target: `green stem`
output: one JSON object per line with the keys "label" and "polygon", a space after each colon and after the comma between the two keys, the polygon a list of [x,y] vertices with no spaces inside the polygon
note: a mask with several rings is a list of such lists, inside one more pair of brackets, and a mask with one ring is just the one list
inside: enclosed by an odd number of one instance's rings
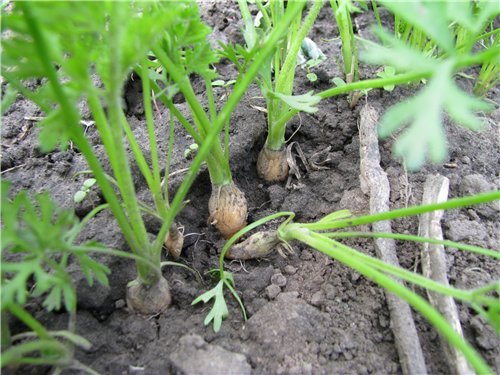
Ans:
{"label": "green stem", "polygon": [[317,16],[323,5],[323,0],[313,0],[313,4],[299,30],[292,41],[289,49],[287,49],[285,60],[281,69],[279,77],[275,85],[275,91],[279,93],[286,93],[290,91],[293,86],[295,67],[296,69],[296,60],[303,41],[310,30]]}
{"label": "green stem", "polygon": [[175,106],[169,98],[163,93],[161,91],[159,87],[155,82],[151,81],[152,87],[153,85],[153,90],[163,104],[166,105],[170,112],[178,119],[181,124],[186,130],[193,138],[195,142],[199,145],[203,142],[201,136],[197,133],[196,129],[192,127],[192,126],[186,118]]}
{"label": "green stem", "polygon": [[170,113],[169,120],[169,128],[168,145],[165,170],[164,173],[164,184],[163,188],[164,200],[170,205],[169,190],[169,178],[173,149],[175,137],[174,121],[172,116]]}
{"label": "green stem", "polygon": [[84,245],[82,246],[73,247],[72,251],[76,254],[77,253],[97,253],[125,258],[132,259],[138,263],[143,264],[144,268],[148,268],[154,272],[156,272],[158,279],[161,275],[161,273],[158,265],[150,260],[143,256],[115,249],[108,248],[104,248],[93,246]]}
{"label": "green stem", "polygon": [[334,16],[336,20],[339,32],[342,43],[341,47],[344,65],[344,74],[346,78],[352,73],[353,63],[353,52],[351,48],[353,43],[354,43],[354,39],[351,40],[351,34],[350,25],[352,27],[349,22],[350,16],[348,11],[344,6],[343,11],[339,12],[337,0],[330,0],[330,3],[333,10]]}
{"label": "green stem", "polygon": [[157,210],[162,217],[164,217],[168,208],[168,201],[164,202],[161,190],[161,180],[159,162],[157,141],[155,131],[155,127],[153,115],[151,92],[150,82],[148,78],[148,68],[146,63],[142,64],[141,78],[143,93],[143,100],[149,140],[151,156],[152,172],[152,184],[150,188],[155,204]]}
{"label": "green stem", "polygon": [[458,208],[485,203],[500,199],[500,191],[495,191],[493,192],[485,193],[467,197],[451,199],[445,202],[433,204],[416,206],[405,208],[354,218],[339,220],[327,223],[322,223],[300,224],[305,228],[316,231],[319,230],[329,230],[368,224],[380,221],[418,215],[424,213],[445,209],[443,210]]}
{"label": "green stem", "polygon": [[[112,137],[115,148],[113,153],[116,160],[117,169],[114,171],[132,228],[137,243],[137,247],[132,249],[133,253],[146,255],[151,260],[159,265],[159,254],[154,254],[150,245],[147,232],[143,221],[137,199],[127,155],[123,139],[123,126],[117,126],[112,133]],[[121,54],[118,48],[121,37],[122,27],[115,22],[110,22],[108,35],[110,48],[109,50],[110,58],[113,63],[109,65],[108,94],[107,100],[108,108],[108,115],[111,124],[123,124],[124,118],[121,106],[122,90],[121,84],[122,80],[120,69],[121,63]],[[145,267],[142,263],[137,263],[137,268],[139,280],[145,284],[152,284],[158,281],[157,273],[153,271],[150,267]],[[115,2],[114,11],[118,14],[123,8]]]}
{"label": "green stem", "polygon": [[[11,333],[8,320],[8,315],[7,311],[2,310],[0,320],[1,318],[1,332],[0,330],[1,346],[2,350],[4,350],[10,346],[11,344]],[[2,282],[3,284],[3,279]]]}
{"label": "green stem", "polygon": [[[319,0],[314,0],[313,4],[301,26],[299,14],[294,20],[289,32],[290,37],[289,40],[290,46],[285,49],[286,56],[282,66],[276,70],[276,60],[275,63],[276,76],[275,91],[286,95],[292,95],[295,73],[297,56],[303,41],[312,27],[317,16],[323,5],[323,1]],[[290,111],[289,107],[279,99],[275,98],[267,99],[268,109],[268,134],[265,147],[274,151],[279,151],[283,149],[285,141],[286,122],[276,127],[276,123],[282,116]],[[282,52],[280,48],[274,53],[279,58]]]}
{"label": "green stem", "polygon": [[[67,365],[67,363],[61,363],[67,353],[65,347],[60,343],[54,339],[43,339],[40,340],[29,342],[14,346],[1,353],[1,358],[2,368],[3,368],[9,365],[17,364],[46,365]],[[53,358],[46,356],[39,358],[22,357],[25,355],[36,351],[48,351],[51,353],[59,353],[57,357]]]}
{"label": "green stem", "polygon": [[412,235],[395,233],[371,232],[333,232],[329,233],[327,232],[322,234],[329,238],[388,238],[400,240],[441,245],[475,253],[481,255],[489,256],[500,260],[500,252],[475,246],[455,242],[446,240],[441,240]]}
{"label": "green stem", "polygon": [[42,339],[48,340],[52,339],[46,329],[28,312],[21,306],[15,303],[9,303],[2,307],[15,316],[33,331]]}
{"label": "green stem", "polygon": [[213,91],[212,83],[209,79],[205,79],[205,83],[207,99],[209,108],[210,121],[212,124],[216,117],[216,109]]}
{"label": "green stem", "polygon": [[[249,49],[253,48],[257,40],[257,34],[255,29],[253,20],[249,9],[247,4],[247,0],[237,0],[240,10],[241,15],[245,26],[243,30],[244,39]],[[268,13],[262,12],[263,15]]]}
{"label": "green stem", "polygon": [[[167,54],[160,48],[156,48],[152,51],[165,68],[170,76],[177,84],[180,90],[183,94],[190,107],[194,117],[195,124],[198,125],[198,132],[201,139],[205,141],[207,134],[212,127],[212,125],[196,96],[188,78],[184,72],[177,66],[173,62]],[[230,168],[225,157],[219,140],[218,139],[213,142],[210,154],[207,158],[207,164],[212,182],[217,185],[224,185],[232,183],[232,176]]]}
{"label": "green stem", "polygon": [[[375,0],[372,0],[371,2],[374,14],[377,21],[378,26],[381,28],[383,27],[381,22],[380,15],[378,9],[378,7]],[[396,25],[395,26],[396,28]]]}

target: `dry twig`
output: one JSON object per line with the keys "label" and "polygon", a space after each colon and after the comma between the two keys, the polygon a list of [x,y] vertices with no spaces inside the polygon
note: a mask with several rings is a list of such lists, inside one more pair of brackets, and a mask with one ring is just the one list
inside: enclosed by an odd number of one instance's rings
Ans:
{"label": "dry twig", "polygon": [[[380,166],[380,157],[377,134],[378,112],[371,106],[365,104],[360,113],[360,153],[361,187],[365,194],[370,194],[370,210],[372,214],[389,210],[390,185],[386,174]],[[408,304],[391,293],[385,293],[390,312],[393,331],[402,369],[404,374],[427,374],[425,363],[412,314]],[[383,261],[399,267],[396,251],[395,241],[391,239],[377,238],[375,244],[377,254]],[[390,221],[376,222],[371,226],[374,232],[392,232]]]}
{"label": "dry twig", "polygon": [[[424,276],[432,279],[444,285],[449,285],[447,274],[446,259],[443,245],[424,243],[422,250],[422,268]],[[462,330],[456,305],[452,297],[428,291],[427,294],[431,303],[448,321],[458,334],[462,334]],[[438,175],[428,177],[425,183],[422,204],[440,203],[446,201],[448,195],[449,181],[445,176]],[[441,210],[420,215],[419,228],[419,236],[441,240],[443,236],[440,222],[444,212]],[[465,358],[458,350],[442,339],[442,344],[449,367],[453,374],[459,375],[474,374]]]}

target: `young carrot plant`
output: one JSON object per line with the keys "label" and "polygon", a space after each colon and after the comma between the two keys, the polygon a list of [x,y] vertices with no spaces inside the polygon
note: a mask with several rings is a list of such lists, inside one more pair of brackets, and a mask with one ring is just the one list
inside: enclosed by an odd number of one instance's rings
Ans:
{"label": "young carrot plant", "polygon": [[[321,99],[310,92],[302,95],[293,95],[295,72],[297,64],[297,57],[301,49],[302,44],[313,24],[323,4],[321,0],[316,0],[311,3],[310,8],[303,22],[301,22],[303,12],[297,13],[291,24],[286,37],[275,44],[274,53],[262,67],[258,76],[258,84],[266,100],[268,131],[266,142],[258,157],[257,164],[257,170],[260,177],[270,182],[282,181],[287,178],[289,169],[286,158],[285,141],[285,132],[287,121],[282,120],[292,109],[311,113],[317,111],[316,105]],[[297,3],[303,8],[307,1],[300,1],[288,3],[284,1],[271,1],[264,5],[263,1],[257,0],[256,3],[259,9],[260,26],[256,27],[246,0],[239,0],[238,2],[245,25],[244,32],[246,47],[228,45],[224,46],[224,54],[240,68],[246,64],[239,61],[238,55],[243,55],[244,60],[248,60],[252,51],[260,47],[258,40],[264,41],[269,38],[269,34],[293,8],[291,4]]]}
{"label": "young carrot plant", "polygon": [[[234,84],[233,91],[220,111],[217,112],[213,91],[216,75],[211,65],[217,62],[218,57],[211,48],[207,39],[210,29],[197,20],[199,15],[191,16],[191,22],[174,24],[168,27],[182,35],[190,36],[184,39],[167,37],[157,46],[152,51],[157,61],[149,64],[151,68],[149,76],[157,96],[162,100],[186,129],[198,145],[204,144],[211,129],[216,129],[220,132],[225,125],[226,129],[225,144],[223,148],[219,138],[215,139],[206,160],[212,184],[212,192],[209,202],[210,222],[216,226],[226,239],[246,225],[247,213],[247,203],[244,195],[233,182],[229,161],[228,130],[231,114],[239,100],[263,65],[268,60],[271,53],[290,23],[295,21],[304,4],[299,2],[290,4],[287,15],[280,18],[264,43],[251,51],[253,62],[240,71],[240,75]],[[205,84],[208,111],[204,110],[200,101],[195,94],[190,79],[193,74],[201,77]],[[172,99],[177,92],[181,92],[189,106],[193,124],[175,108]],[[173,34],[167,29],[167,36]]]}
{"label": "young carrot plant", "polygon": [[[185,17],[184,8],[194,7],[194,3],[173,3],[161,10],[152,3],[90,2],[30,3],[13,3],[12,11],[4,16],[2,30],[11,32],[3,41],[2,76],[25,97],[34,101],[47,115],[41,123],[40,146],[46,153],[57,147],[65,148],[70,139],[85,158],[132,252],[137,258],[137,279],[127,286],[127,301],[131,308],[146,315],[163,311],[171,302],[168,284],[160,272],[161,249],[174,217],[170,211],[167,196],[162,190],[160,165],[153,125],[150,92],[147,79],[142,82],[152,162],[149,166],[132,133],[122,108],[122,88],[133,68],[148,59],[148,53],[160,39],[165,29],[175,21],[190,22]],[[163,226],[156,240],[150,241],[144,223],[140,203],[136,196],[129,159],[126,150],[127,140],[132,150],[134,158],[150,189],[157,215],[163,220]],[[77,105],[80,100],[87,101],[101,139],[113,176],[107,175],[103,166],[104,160],[99,160],[79,124],[80,116]],[[42,84],[32,91],[26,84],[27,79],[38,79]],[[174,38],[186,38],[186,35],[170,35]]]}
{"label": "young carrot plant", "polygon": [[[264,218],[241,230],[226,243],[220,255],[219,282],[215,288],[198,297],[193,303],[204,302],[214,299],[213,307],[204,322],[208,325],[213,321],[214,330],[219,330],[222,321],[229,314],[224,298],[223,289],[225,285],[237,300],[246,317],[242,303],[237,294],[233,280],[229,273],[224,270],[224,257],[246,259],[261,257],[269,254],[278,244],[292,252],[291,241],[299,241],[355,270],[388,291],[403,299],[422,315],[455,347],[462,352],[477,373],[492,373],[488,366],[479,354],[463,339],[437,310],[416,293],[394,280],[396,278],[431,291],[452,297],[468,305],[487,320],[500,333],[500,304],[498,298],[491,294],[499,288],[500,280],[472,290],[463,290],[450,286],[441,284],[433,280],[390,264],[343,244],[337,240],[344,238],[391,238],[399,240],[438,244],[476,253],[480,255],[500,259],[500,255],[496,251],[454,242],[411,235],[390,233],[362,232],[347,229],[377,222],[422,214],[433,211],[451,209],[500,200],[500,192],[496,191],[468,197],[453,199],[443,203],[416,206],[370,215],[355,217],[348,210],[334,212],[313,223],[296,223],[292,222],[295,215],[290,212],[281,212]],[[274,232],[257,232],[241,243],[233,246],[239,237],[266,222],[283,216],[289,218]]]}
{"label": "young carrot plant", "polygon": [[[93,373],[73,358],[74,345],[89,349],[90,343],[75,333],[76,303],[76,288],[66,269],[72,258],[76,259],[90,286],[96,280],[104,285],[108,285],[107,276],[110,270],[87,255],[90,249],[106,251],[100,244],[92,242],[77,245],[74,241],[87,221],[104,207],[93,210],[81,223],[72,211],[58,208],[46,193],[37,195],[32,201],[24,190],[11,200],[8,199],[9,184],[4,181],[2,185],[1,200],[2,236],[1,257],[1,341],[2,351],[0,359],[2,368],[13,365],[28,364],[36,365],[47,364],[59,369],[78,368]],[[31,298],[43,296],[43,306],[48,311],[64,309],[69,313],[68,330],[53,332],[47,331],[24,307]],[[27,327],[29,331],[12,335],[8,324],[10,316],[15,317]]]}

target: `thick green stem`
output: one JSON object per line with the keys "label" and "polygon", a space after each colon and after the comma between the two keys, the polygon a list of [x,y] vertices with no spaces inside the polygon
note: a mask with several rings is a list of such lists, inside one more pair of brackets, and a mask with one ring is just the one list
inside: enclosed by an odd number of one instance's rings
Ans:
{"label": "thick green stem", "polygon": [[[295,73],[297,56],[303,41],[309,32],[323,5],[323,1],[319,0],[314,0],[313,4],[304,21],[301,26],[299,14],[294,20],[290,32],[289,48],[285,48],[286,54],[285,59],[282,66],[277,71],[277,76],[275,86],[275,91],[287,95],[292,95]],[[289,113],[290,109],[281,99],[272,98],[267,100],[268,108],[268,134],[265,147],[273,151],[278,151],[282,150],[285,144],[285,140],[286,122],[278,125],[278,121],[284,114]],[[283,51],[277,50],[274,55],[280,56]]]}
{"label": "thick green stem", "polygon": [[341,47],[344,65],[344,74],[348,83],[357,81],[357,63],[355,53],[355,43],[351,19],[349,11],[345,6],[339,11],[338,0],[329,0],[334,13],[342,43]]}
{"label": "thick green stem", "polygon": [[282,151],[285,146],[285,142],[286,122],[281,126],[275,126],[269,127],[268,134],[265,145],[266,148],[273,151]]}
{"label": "thick green stem", "polygon": [[[109,50],[110,58],[113,63],[109,65],[108,92],[107,102],[108,106],[108,114],[111,124],[115,124],[116,128],[112,133],[112,137],[115,149],[113,153],[116,160],[116,164],[117,168],[114,172],[127,212],[138,247],[132,249],[135,253],[147,255],[154,264],[160,264],[160,259],[159,254],[154,254],[153,250],[149,242],[148,235],[145,227],[137,200],[128,158],[123,139],[123,129],[122,122],[124,117],[121,106],[122,90],[122,73],[119,68],[121,65],[121,55],[119,49],[122,27],[115,21],[109,23]],[[157,273],[142,264],[137,263],[138,276],[141,282],[145,284],[154,284],[158,279]],[[122,19],[117,15],[124,8],[119,4],[115,2],[114,9],[117,20]]]}
{"label": "thick green stem", "polygon": [[[200,137],[204,142],[208,133],[213,126],[210,120],[207,116],[196,96],[188,78],[184,72],[180,68],[176,66],[166,53],[160,48],[154,48],[155,55],[165,68],[170,76],[177,84],[180,90],[183,94],[190,107],[194,117],[194,121],[197,126]],[[207,160],[207,165],[209,169],[211,179],[214,184],[221,185],[231,184],[232,180],[232,176],[231,171],[223,152],[221,145],[220,140],[216,140],[212,145],[210,156]]]}
{"label": "thick green stem", "polygon": [[[287,51],[285,59],[282,67],[280,70],[280,74],[275,86],[275,91],[281,93],[286,93],[290,91],[293,86],[295,67],[296,69],[296,59],[304,39],[307,35],[323,5],[323,0],[314,0],[313,6],[308,13],[302,25],[292,41],[290,47]],[[296,19],[299,23],[301,19]]]}

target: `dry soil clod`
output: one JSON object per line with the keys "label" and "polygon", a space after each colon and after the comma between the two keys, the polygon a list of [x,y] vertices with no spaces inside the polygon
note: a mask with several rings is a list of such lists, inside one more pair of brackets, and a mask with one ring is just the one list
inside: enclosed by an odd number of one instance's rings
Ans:
{"label": "dry soil clod", "polygon": [[285,180],[288,176],[289,171],[289,167],[286,156],[286,150],[284,147],[282,150],[276,151],[271,150],[264,146],[260,152],[258,156],[257,163],[257,171],[259,176],[263,179],[268,182],[280,182]]}
{"label": "dry soil clod", "polygon": [[130,282],[127,286],[126,298],[128,307],[135,312],[144,315],[155,315],[161,313],[167,309],[171,303],[171,296],[169,284],[165,278],[160,277],[157,283],[149,285],[144,284],[137,280]]}
{"label": "dry soil clod", "polygon": [[245,240],[231,247],[231,249],[226,253],[225,257],[229,259],[246,260],[259,258],[268,255],[280,241],[277,236],[276,231],[264,231],[255,233]]}
{"label": "dry soil clod", "polygon": [[226,239],[230,237],[239,230],[246,226],[247,214],[247,201],[243,192],[236,187],[233,183],[220,186],[216,185],[212,185],[212,193],[209,202],[209,222],[214,225],[221,232],[222,236]]}

